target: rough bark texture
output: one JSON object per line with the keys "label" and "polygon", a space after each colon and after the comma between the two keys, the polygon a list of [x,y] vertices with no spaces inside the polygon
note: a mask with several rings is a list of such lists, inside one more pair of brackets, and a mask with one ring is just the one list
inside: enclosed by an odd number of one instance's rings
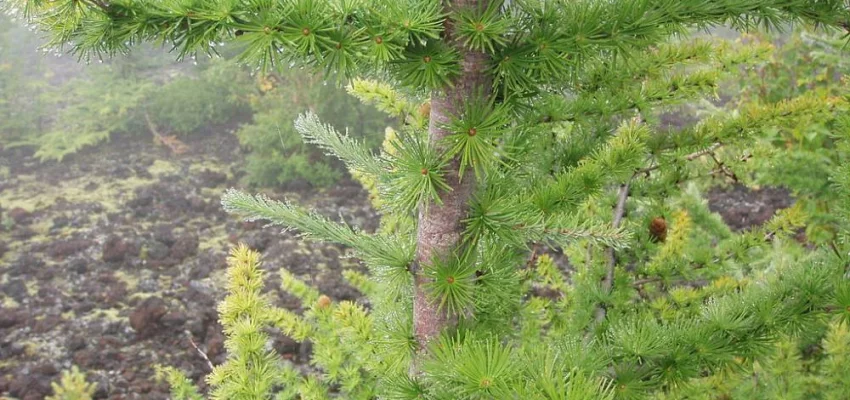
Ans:
{"label": "rough bark texture", "polygon": [[[459,244],[463,230],[462,221],[467,216],[468,202],[475,185],[475,178],[469,171],[461,178],[459,174],[459,162],[456,158],[451,164],[445,180],[452,190],[441,194],[442,205],[429,204],[427,208],[421,208],[418,217],[418,232],[416,261],[414,265],[415,284],[414,299],[414,331],[421,350],[445,328],[456,324],[457,316],[438,310],[438,303],[429,298],[424,286],[429,280],[422,274],[421,267],[437,257],[443,257],[452,252]],[[446,24],[444,39],[458,48],[462,57],[462,73],[454,79],[453,86],[432,93],[430,117],[429,136],[432,143],[436,143],[453,133],[441,128],[468,103],[472,97],[486,95],[491,83],[489,76],[485,73],[488,57],[485,53],[465,51],[455,44],[453,29],[449,20]],[[456,0],[452,2],[451,8],[486,7],[489,0]]]}

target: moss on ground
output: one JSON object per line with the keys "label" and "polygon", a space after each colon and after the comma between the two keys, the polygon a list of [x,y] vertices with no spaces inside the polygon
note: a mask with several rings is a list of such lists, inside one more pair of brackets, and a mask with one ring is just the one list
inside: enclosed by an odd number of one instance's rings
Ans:
{"label": "moss on ground", "polygon": [[52,183],[36,180],[34,175],[19,175],[15,177],[18,185],[0,192],[0,206],[6,209],[21,208],[31,212],[50,207],[56,203],[59,198],[70,203],[99,203],[108,212],[115,212],[121,210],[124,202],[133,196],[135,188],[151,183],[154,180],[135,177],[130,177],[123,179],[112,179],[100,176],[89,176]]}
{"label": "moss on ground", "polygon": [[180,169],[179,166],[172,162],[160,159],[156,159],[150,167],[148,167],[148,172],[155,176],[169,175],[177,173]]}

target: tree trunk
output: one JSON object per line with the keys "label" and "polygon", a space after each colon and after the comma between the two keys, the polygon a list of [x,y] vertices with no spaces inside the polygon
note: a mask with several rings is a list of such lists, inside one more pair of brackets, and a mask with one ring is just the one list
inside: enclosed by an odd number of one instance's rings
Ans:
{"label": "tree trunk", "polygon": [[[445,181],[452,190],[441,193],[442,206],[433,203],[419,210],[416,260],[414,267],[415,282],[413,319],[415,336],[418,341],[420,352],[424,350],[428,343],[444,329],[457,323],[457,316],[438,309],[438,303],[429,297],[424,286],[429,280],[423,275],[422,266],[430,263],[436,258],[450,256],[460,243],[463,226],[461,221],[467,216],[468,203],[475,186],[475,178],[468,168],[461,180],[459,173],[459,161],[456,157],[450,164]],[[429,137],[432,143],[438,144],[440,140],[453,133],[443,128],[475,96],[487,96],[491,83],[489,76],[485,72],[489,58],[485,53],[465,51],[455,40],[452,22],[446,19],[444,40],[458,49],[462,58],[462,73],[454,79],[453,85],[431,93]],[[453,0],[451,6],[446,5],[447,12],[451,13],[453,9],[486,7],[489,0]]]}

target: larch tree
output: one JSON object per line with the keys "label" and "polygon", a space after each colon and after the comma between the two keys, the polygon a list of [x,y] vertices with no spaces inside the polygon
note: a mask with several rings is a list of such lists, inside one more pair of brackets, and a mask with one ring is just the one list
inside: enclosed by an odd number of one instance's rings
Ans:
{"label": "larch tree", "polygon": [[[370,298],[368,305],[331,301],[284,270],[284,288],[301,298],[307,310],[304,315],[273,307],[261,292],[263,275],[257,255],[244,247],[233,251],[229,272],[229,295],[219,308],[228,338],[229,360],[210,375],[215,399],[299,398],[569,399],[671,397],[691,381],[739,367],[763,354],[777,334],[799,332],[807,322],[828,320],[850,302],[843,264],[826,252],[799,261],[802,266],[747,286],[722,280],[723,266],[748,264],[758,257],[770,258],[770,242],[791,236],[801,217],[792,209],[762,228],[742,235],[730,232],[683,183],[701,175],[736,178],[727,164],[742,157],[740,144],[757,131],[805,115],[841,124],[847,98],[801,98],[777,104],[755,105],[735,115],[712,116],[691,127],[662,132],[654,111],[714,93],[722,76],[768,51],[762,46],[728,46],[706,39],[678,40],[694,31],[724,25],[740,30],[798,25],[850,30],[850,10],[843,0],[16,0],[12,5],[51,36],[50,43],[87,59],[124,53],[143,41],[171,46],[179,58],[215,53],[220,46],[238,47],[241,61],[263,71],[297,66],[349,85],[350,92],[399,119],[380,155],[306,113],[295,122],[304,138],[345,161],[352,173],[371,183],[384,221],[378,233],[367,233],[292,204],[230,190],[222,198],[225,209],[236,214],[297,230],[307,239],[344,244],[369,267],[369,275],[345,270],[346,279]],[[303,375],[267,349],[266,326],[275,326],[297,340],[314,342],[313,363],[321,373]],[[686,296],[668,284],[678,279],[716,279],[720,282],[686,295],[695,306],[660,310],[659,302]],[[164,369],[179,398],[200,397],[174,369]],[[574,269],[565,272],[543,251],[547,248],[563,248]],[[666,219],[651,215],[670,197],[678,209]]]}

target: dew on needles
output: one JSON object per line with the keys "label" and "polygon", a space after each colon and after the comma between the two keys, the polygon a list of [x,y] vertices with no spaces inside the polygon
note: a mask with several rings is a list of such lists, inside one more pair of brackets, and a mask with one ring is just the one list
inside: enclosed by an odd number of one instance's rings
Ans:
{"label": "dew on needles", "polygon": [[[850,21],[845,0],[634,1],[524,2],[489,0],[446,2],[423,0],[328,2],[312,1],[103,2],[98,0],[9,0],[0,27],[0,260],[6,309],[15,315],[62,315],[52,325],[13,317],[6,341],[20,341],[14,332],[31,332],[38,343],[79,338],[73,350],[24,352],[6,363],[15,397],[86,396],[97,373],[120,380],[106,396],[190,399],[551,399],[842,398],[850,389],[847,373],[850,235],[849,96],[844,29]],[[79,71],[51,68],[60,62],[23,59],[14,18],[37,27],[57,58],[66,50],[89,65]],[[81,363],[53,386],[25,384],[24,367]],[[97,342],[97,368],[79,353],[95,347],[90,334],[106,319],[129,330]],[[45,268],[12,272],[23,261]],[[86,313],[84,304],[113,313]],[[71,306],[60,311],[45,296]],[[186,330],[186,346],[171,333]],[[100,353],[125,360],[121,368]],[[192,60],[176,68],[165,60]]]}

